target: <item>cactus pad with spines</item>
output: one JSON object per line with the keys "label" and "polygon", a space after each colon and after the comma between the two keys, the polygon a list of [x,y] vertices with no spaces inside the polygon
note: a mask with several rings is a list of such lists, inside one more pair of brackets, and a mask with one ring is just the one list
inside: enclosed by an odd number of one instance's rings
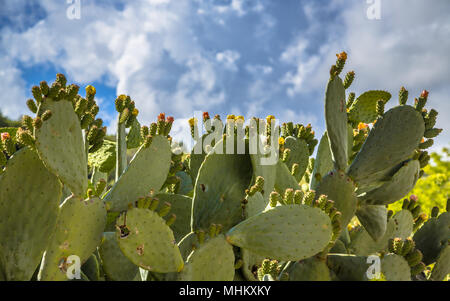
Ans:
{"label": "cactus pad with spines", "polygon": [[347,119],[345,89],[339,75],[329,80],[326,90],[325,101],[325,117],[327,129],[327,135],[328,135],[334,163],[336,169],[346,170],[348,158],[347,149],[347,139],[348,135],[347,128]]}
{"label": "cactus pad with spines", "polygon": [[390,100],[391,96],[390,92],[379,90],[375,90],[371,91],[367,91],[362,94],[354,101],[349,109],[349,120],[357,123],[361,122],[366,123],[371,123],[375,121],[377,117],[377,113],[376,108],[378,100],[383,100],[384,104],[385,104]]}
{"label": "cactus pad with spines", "polygon": [[38,277],[39,280],[50,281],[67,280],[66,272],[67,268],[66,263],[67,258],[72,255],[77,255],[83,264],[95,250],[101,241],[102,235],[106,222],[106,210],[103,202],[97,198],[93,198],[85,200],[75,196],[71,196],[60,205],[59,213],[55,230],[50,243],[47,248],[43,257]]}
{"label": "cactus pad with spines", "polygon": [[172,231],[166,224],[165,220],[156,213],[148,209],[132,208],[120,217],[117,221],[117,227],[116,236],[120,248],[126,257],[130,259],[134,264],[149,271],[161,273],[178,272],[182,270],[184,265],[179,249],[177,245]]}
{"label": "cactus pad with spines", "polygon": [[378,119],[361,149],[354,160],[347,173],[357,184],[360,190],[364,185],[373,185],[374,182],[379,182],[389,175],[395,167],[409,158],[417,147],[423,136],[425,127],[421,114],[412,107],[407,105],[392,108]]}
{"label": "cactus pad with spines", "polygon": [[321,251],[330,241],[332,232],[331,222],[329,218],[322,210],[304,205],[287,205],[276,207],[261,213],[248,219],[231,229],[227,234],[227,240],[232,244],[247,249],[256,254],[263,256],[280,260],[299,260],[307,258]]}
{"label": "cactus pad with spines", "polygon": [[381,186],[370,191],[362,195],[359,199],[363,201],[368,204],[379,205],[386,205],[394,202],[399,200],[411,191],[414,187],[416,183],[419,178],[420,168],[420,162],[417,160],[412,160],[402,164],[402,167],[394,174],[390,180],[384,181]]}
{"label": "cactus pad with spines", "polygon": [[295,190],[300,189],[300,187],[296,179],[291,173],[286,165],[280,160],[279,160],[276,166],[276,174],[275,189],[280,193],[284,193],[286,189],[287,189],[291,188]]}
{"label": "cactus pad with spines", "polygon": [[448,244],[440,253],[433,268],[430,278],[435,281],[440,281],[444,280],[447,275],[450,274],[450,247]]}
{"label": "cactus pad with spines", "polygon": [[367,256],[359,256],[343,254],[329,254],[327,257],[327,265],[329,269],[333,271],[338,279],[342,281],[367,281],[368,279],[366,273],[370,265],[367,261]]}
{"label": "cactus pad with spines", "polygon": [[136,201],[140,197],[148,195],[151,191],[158,192],[164,183],[170,168],[171,156],[170,146],[166,137],[160,136],[154,136],[151,145],[146,149],[143,145],[136,154],[125,171],[106,196],[105,201],[109,203],[111,211],[121,211],[126,209],[129,203]]}
{"label": "cactus pad with spines", "polygon": [[[211,153],[205,159],[199,170],[195,186],[193,201],[192,230],[202,229],[206,230],[212,223],[223,225],[224,232],[242,220],[242,213],[241,202],[245,196],[244,192],[249,186],[252,176],[252,167],[249,155],[232,155]],[[223,147],[222,141],[215,146],[218,147]]]}
{"label": "cactus pad with spines", "polygon": [[356,215],[363,226],[368,233],[373,239],[374,241],[378,241],[385,234],[387,227],[387,210],[385,206],[368,205],[366,206],[362,206],[356,211]]}
{"label": "cactus pad with spines", "polygon": [[0,243],[0,274],[4,274],[5,280],[25,281],[30,280],[38,265],[56,224],[59,203],[62,192],[62,186],[57,177],[48,171],[42,163],[36,153],[28,148],[23,148],[14,154],[7,163],[4,171],[0,176],[0,234],[1,238]]}
{"label": "cactus pad with spines", "polygon": [[407,261],[401,256],[394,254],[387,254],[382,258],[381,263],[381,272],[385,277],[387,281],[411,281],[411,275],[410,268]]}
{"label": "cactus pad with spines", "polygon": [[106,275],[107,280],[120,281],[130,281],[139,273],[139,268],[134,264],[124,255],[120,249],[117,241],[115,232],[104,232],[103,235],[102,241],[98,249],[100,257],[103,270]]}
{"label": "cactus pad with spines", "polygon": [[294,263],[286,270],[289,276],[289,281],[331,281],[330,270],[326,264],[325,260],[315,257],[311,257]]}
{"label": "cactus pad with spines", "polygon": [[327,195],[329,200],[333,200],[334,204],[338,211],[342,212],[341,224],[346,226],[354,215],[356,210],[357,200],[355,192],[355,185],[351,179],[342,171],[332,171],[321,180],[318,184],[316,191],[316,196]]}
{"label": "cactus pad with spines", "polygon": [[180,276],[182,281],[231,281],[234,279],[235,271],[234,267],[235,259],[232,246],[228,244],[223,235],[219,235],[219,236],[212,238],[201,244],[188,256],[185,266]]}
{"label": "cactus pad with spines", "polygon": [[80,121],[73,108],[72,103],[66,100],[55,101],[47,98],[43,104],[46,110],[52,111],[52,117],[43,123],[41,127],[35,130],[36,142],[36,149],[38,150],[39,156],[47,167],[60,178],[64,185],[68,186],[75,195],[84,196],[88,186],[87,161],[85,147]]}

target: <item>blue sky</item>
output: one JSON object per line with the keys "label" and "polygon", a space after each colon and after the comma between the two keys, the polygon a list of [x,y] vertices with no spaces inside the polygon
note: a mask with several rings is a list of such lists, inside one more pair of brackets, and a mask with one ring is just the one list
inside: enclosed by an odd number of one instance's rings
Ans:
{"label": "blue sky", "polygon": [[[437,126],[450,130],[450,0],[370,0],[336,0],[332,1],[268,0],[139,0],[135,1],[115,0],[80,0],[80,19],[68,19],[67,14],[68,2],[54,0],[0,0],[0,86],[3,96],[0,100],[1,111],[14,119],[27,112],[24,101],[31,97],[30,88],[42,80],[53,81],[57,72],[65,73],[69,80],[83,87],[92,83],[97,89],[97,97],[102,107],[101,116],[109,124],[112,132],[115,127],[114,98],[119,94],[130,94],[140,110],[140,122],[147,123],[153,122],[160,111],[176,118],[175,136],[185,140],[189,133],[186,120],[197,111],[209,111],[211,115],[233,114],[262,117],[272,114],[282,121],[292,121],[305,124],[311,123],[319,136],[324,130],[323,109],[324,89],[327,81],[329,68],[335,61],[335,54],[344,50],[350,55],[345,71],[355,70],[356,79],[350,90],[359,94],[370,89],[384,89],[392,93],[391,105],[396,104],[399,87],[404,86],[410,91],[410,103],[424,88],[430,91],[428,107],[435,107],[440,113]],[[380,3],[380,19],[370,19],[366,13],[375,1]],[[445,130],[437,140],[434,149],[448,145],[450,136]]]}

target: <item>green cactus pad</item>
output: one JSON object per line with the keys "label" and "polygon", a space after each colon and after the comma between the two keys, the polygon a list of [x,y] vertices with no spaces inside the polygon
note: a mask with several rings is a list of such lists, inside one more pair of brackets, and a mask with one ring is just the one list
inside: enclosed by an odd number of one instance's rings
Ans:
{"label": "green cactus pad", "polygon": [[313,190],[317,189],[318,182],[315,176],[320,176],[320,178],[326,176],[329,172],[333,170],[333,163],[332,156],[327,133],[325,132],[322,137],[319,144],[315,162],[313,171],[310,182],[310,189]]}
{"label": "green cactus pad", "polygon": [[378,241],[385,233],[387,228],[387,210],[385,206],[368,205],[366,206],[362,206],[356,211],[356,215],[363,226],[368,233],[373,239],[374,241]]}
{"label": "green cactus pad", "polygon": [[268,200],[265,199],[259,191],[252,196],[248,198],[248,202],[245,206],[245,210],[246,216],[247,218],[258,214],[264,211],[269,203]]}
{"label": "green cactus pad", "polygon": [[79,257],[82,265],[95,250],[100,243],[106,223],[106,211],[104,203],[100,199],[95,198],[84,200],[75,196],[72,196],[65,200],[60,206],[55,232],[53,234],[52,239],[46,250],[41,263],[38,279],[45,281],[60,281],[67,280],[66,272],[61,267],[62,262],[70,256],[75,255]]}
{"label": "green cactus pad", "polygon": [[347,124],[347,152],[350,160],[351,156],[352,158],[354,138],[353,133],[353,127],[349,124]]}
{"label": "green cactus pad", "polygon": [[440,253],[437,259],[431,274],[430,278],[435,281],[441,281],[445,279],[448,274],[450,274],[450,245],[447,245]]}
{"label": "green cactus pad", "polygon": [[404,163],[402,167],[397,171],[389,181],[385,181],[383,185],[360,196],[359,199],[367,204],[378,205],[385,205],[393,203],[399,200],[410,192],[414,187],[416,183],[419,178],[420,168],[420,162],[417,160],[411,160],[411,161]]}
{"label": "green cactus pad", "polygon": [[390,100],[391,96],[389,92],[378,90],[374,90],[372,91],[368,91],[360,95],[353,103],[349,110],[349,120],[356,122],[371,123],[375,121],[377,117],[377,113],[376,108],[378,100],[383,100],[385,104]]}
{"label": "green cactus pad", "polygon": [[62,186],[58,178],[48,171],[42,163],[37,154],[28,148],[22,148],[11,157],[0,177],[0,274],[4,274],[5,280],[12,280],[21,281],[30,280],[38,265],[56,224],[59,203],[62,192]]}
{"label": "green cactus pad", "polygon": [[255,254],[252,252],[246,249],[241,248],[241,257],[243,261],[243,264],[241,268],[242,273],[246,280],[251,281],[258,281],[258,277],[253,273],[256,272],[261,263],[265,258],[265,257]]}
{"label": "green cactus pad", "polygon": [[327,85],[325,99],[325,118],[327,130],[327,134],[329,139],[333,159],[336,169],[345,170],[347,166],[348,157],[347,150],[348,139],[347,124],[347,116],[345,100],[346,99],[344,86],[340,77],[336,76],[330,79]]}
{"label": "green cactus pad", "polygon": [[330,275],[330,271],[325,261],[315,257],[311,257],[304,260],[298,261],[291,265],[287,271],[289,275],[289,281],[330,281],[331,279]]}
{"label": "green cactus pad", "polygon": [[329,269],[333,271],[338,279],[342,281],[367,281],[368,279],[366,273],[371,264],[367,262],[367,256],[359,256],[343,254],[329,254],[327,257],[327,265]]}
{"label": "green cactus pad", "polygon": [[180,188],[178,192],[178,194],[184,195],[188,195],[189,193],[193,192],[193,185],[191,177],[185,172],[183,171],[181,171],[176,173],[176,176],[180,178],[181,182]]}
{"label": "green cactus pad", "polygon": [[291,188],[295,190],[301,189],[299,184],[295,178],[291,173],[286,165],[280,160],[277,165],[276,170],[276,178],[275,187],[274,185],[275,190],[281,194],[284,194],[285,190],[289,188]]}
{"label": "green cactus pad", "polygon": [[184,237],[191,232],[191,219],[192,199],[188,197],[182,195],[172,194],[159,194],[154,197],[159,198],[159,206],[157,210],[158,212],[165,202],[172,204],[171,206],[170,214],[176,214],[176,220],[174,224],[170,226],[174,234],[175,240],[178,242]]}
{"label": "green cactus pad", "polygon": [[355,186],[353,182],[344,172],[340,171],[332,171],[321,180],[316,190],[316,198],[323,194],[328,196],[328,200],[333,200],[336,208],[342,213],[341,225],[346,226],[354,215],[356,210],[357,202],[355,191]]}
{"label": "green cactus pad", "polygon": [[88,158],[88,163],[91,168],[97,168],[100,172],[104,173],[108,173],[112,171],[115,167],[116,157],[116,143],[111,141],[105,140],[102,147],[97,151],[93,153],[89,153]]}
{"label": "green cactus pad", "polygon": [[[249,155],[236,155],[211,153],[205,159],[199,170],[194,192],[193,203],[192,230],[202,229],[206,230],[213,223],[222,225],[224,232],[242,220],[242,213],[241,202],[245,196],[245,190],[249,187],[253,174],[251,162]],[[219,142],[215,147],[223,147],[223,143]]]}
{"label": "green cactus pad", "polygon": [[450,212],[445,212],[437,217],[432,217],[415,233],[413,237],[417,247],[423,254],[423,262],[427,265],[435,262],[441,251],[448,245],[448,241],[450,237]]}
{"label": "green cactus pad", "polygon": [[63,100],[56,102],[48,98],[45,102],[45,109],[52,111],[52,117],[43,123],[41,127],[35,131],[36,141],[36,147],[40,157],[49,170],[56,174],[64,184],[68,186],[75,195],[84,196],[88,186],[87,160],[84,141],[79,120],[70,101]]}
{"label": "green cactus pad", "polygon": [[381,263],[381,272],[385,277],[387,281],[411,281],[411,275],[410,268],[407,261],[401,256],[394,254],[387,254],[382,258]]}
{"label": "green cactus pad", "polygon": [[228,242],[262,256],[279,260],[299,260],[310,257],[319,252],[328,244],[331,238],[331,223],[329,218],[322,210],[304,205],[287,205],[276,207],[261,213],[248,219],[234,227],[228,232],[227,237]]}
{"label": "green cactus pad", "polygon": [[135,265],[126,257],[125,257],[120,249],[117,241],[115,232],[105,232],[103,235],[102,241],[98,249],[103,269],[106,275],[107,280],[120,281],[130,281],[134,279],[139,270],[139,268]]}
{"label": "green cactus pad", "polygon": [[333,247],[330,249],[329,253],[342,254],[347,254],[348,252],[344,243],[344,242],[338,239],[335,243]]}
{"label": "green cactus pad", "polygon": [[420,113],[410,106],[406,105],[396,107],[385,113],[383,117],[378,119],[358,154],[349,168],[347,173],[357,183],[359,188],[384,180],[398,165],[408,159],[413,153],[422,139],[425,129],[423,119]]}
{"label": "green cactus pad", "polygon": [[235,259],[232,246],[228,244],[223,235],[220,235],[211,239],[201,245],[189,255],[187,262],[180,276],[182,281],[231,281],[234,279],[235,271],[234,267]]}
{"label": "green cactus pad", "polygon": [[290,136],[285,139],[285,143],[284,145],[285,149],[290,149],[290,155],[285,163],[290,171],[292,169],[292,165],[296,163],[299,165],[298,171],[295,177],[297,180],[297,182],[301,180],[308,166],[309,160],[309,149],[307,143],[302,139],[298,139]]}
{"label": "green cactus pad", "polygon": [[81,270],[87,277],[90,281],[99,281],[100,279],[100,266],[96,256],[93,253],[83,265],[81,268]]}
{"label": "green cactus pad", "polygon": [[119,211],[126,210],[129,203],[133,203],[140,197],[148,195],[151,191],[158,192],[166,180],[170,168],[171,156],[170,146],[166,137],[160,136],[155,136],[149,148],[141,147],[132,160],[127,168],[105,198],[105,201],[109,203],[111,211]]}
{"label": "green cactus pad", "polygon": [[[130,259],[134,264],[149,271],[161,273],[178,272],[183,269],[183,260],[171,229],[166,225],[165,220],[153,211],[146,209],[132,208],[126,214],[126,228],[128,233],[125,235],[121,234],[120,228],[116,231],[116,235],[118,242],[120,248],[126,257]],[[124,214],[117,220],[117,226],[120,227],[124,225]]]}
{"label": "green cactus pad", "polygon": [[128,149],[132,149],[137,148],[141,145],[142,140],[141,133],[141,126],[138,120],[136,119],[135,119],[132,124],[126,138],[127,146]]}

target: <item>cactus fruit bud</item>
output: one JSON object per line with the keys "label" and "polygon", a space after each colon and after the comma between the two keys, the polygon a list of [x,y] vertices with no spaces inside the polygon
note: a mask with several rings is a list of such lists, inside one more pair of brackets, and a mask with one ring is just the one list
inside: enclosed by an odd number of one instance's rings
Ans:
{"label": "cactus fruit bud", "polygon": [[292,166],[291,170],[291,174],[294,176],[296,176],[299,171],[299,164],[295,163]]}
{"label": "cactus fruit bud", "polygon": [[34,147],[35,143],[35,140],[30,131],[26,130],[25,130],[22,128],[18,128],[16,135],[16,138],[18,142],[22,144],[30,147]]}
{"label": "cactus fruit bud", "polygon": [[296,190],[294,193],[294,203],[297,204],[301,204],[303,199],[304,195],[303,191],[299,190]]}
{"label": "cactus fruit bud", "polygon": [[420,215],[421,211],[421,206],[417,206],[411,210],[411,213],[414,219],[418,217]]}
{"label": "cactus fruit bud", "polygon": [[[32,92],[32,94],[34,98],[38,104],[42,102],[42,94],[41,90],[39,86],[33,86],[31,90]],[[34,111],[33,113],[35,113]]]}
{"label": "cactus fruit bud", "polygon": [[58,73],[56,76],[56,81],[61,87],[65,87],[67,82],[67,80],[65,76],[63,75],[65,74]]}
{"label": "cactus fruit bud", "polygon": [[264,182],[264,178],[260,176],[258,176],[255,181],[255,184],[249,189],[248,194],[249,196],[253,196],[256,192],[261,192],[263,190]]}
{"label": "cactus fruit bud", "polygon": [[144,139],[149,135],[149,128],[146,126],[142,126],[141,128],[140,135],[141,133],[141,138]]}
{"label": "cactus fruit bud", "polygon": [[198,230],[196,233],[198,242],[200,243],[198,244],[203,244],[205,241],[205,232],[203,230]]}
{"label": "cactus fruit bud", "polygon": [[348,100],[347,98],[346,108],[349,109],[353,103],[355,99],[356,96],[354,92],[350,92],[352,93],[349,93]]}
{"label": "cactus fruit bud", "polygon": [[36,113],[37,111],[37,107],[35,101],[32,99],[28,99],[26,103],[27,106],[32,113]]}
{"label": "cactus fruit bud", "polygon": [[118,113],[122,113],[122,112],[125,108],[126,107],[125,103],[127,98],[127,96],[122,94],[123,95],[118,96],[115,101],[115,106],[116,110]]}
{"label": "cactus fruit bud", "polygon": [[217,224],[216,227],[216,236],[218,235],[222,232],[223,226],[222,224]]}
{"label": "cactus fruit bud", "polygon": [[193,117],[188,120],[188,122],[190,127],[191,133],[191,135],[193,139],[197,139],[198,135],[197,128],[197,122],[198,124],[197,118]]}
{"label": "cactus fruit bud", "polygon": [[347,89],[350,87],[353,81],[355,76],[355,72],[353,71],[351,71],[347,73],[345,78],[344,81],[344,88]]}
{"label": "cactus fruit bud", "polygon": [[383,100],[382,101],[381,99],[377,101],[376,107],[376,111],[378,116],[383,116],[385,108],[385,104]]}
{"label": "cactus fruit bud", "polygon": [[81,128],[83,129],[87,129],[95,119],[94,115],[93,115],[89,113],[87,114],[85,114],[81,119]]}
{"label": "cactus fruit bud", "polygon": [[429,139],[425,141],[420,143],[418,147],[420,148],[418,149],[426,149],[430,147],[434,144],[434,140],[433,139]]}
{"label": "cactus fruit bud", "polygon": [[421,262],[416,265],[412,267],[411,268],[411,276],[414,276],[423,272],[426,268],[425,264]]}
{"label": "cactus fruit bud", "polygon": [[160,217],[164,217],[165,216],[170,212],[171,208],[171,204],[166,202],[162,205],[162,207],[159,212],[158,214]]}
{"label": "cactus fruit bud", "polygon": [[46,110],[42,115],[41,118],[43,122],[44,120],[44,122],[48,120],[52,117],[52,112],[50,110]]}
{"label": "cactus fruit bud", "polygon": [[22,118],[22,123],[21,121],[22,127],[23,127],[31,132],[32,132],[34,127],[33,124],[33,120],[30,116],[26,115],[25,114]]}
{"label": "cactus fruit bud", "polygon": [[286,149],[283,151],[282,160],[283,162],[287,162],[288,158],[289,159],[291,151],[290,149]]}
{"label": "cactus fruit bud", "polygon": [[39,129],[42,125],[42,123],[43,123],[41,118],[40,117],[36,117],[33,121],[33,126],[35,129]]}
{"label": "cactus fruit bud", "polygon": [[415,99],[415,108],[418,112],[422,112],[423,109],[426,104],[427,100],[427,98],[425,98],[421,96],[421,97]]}
{"label": "cactus fruit bud", "polygon": [[433,206],[431,213],[431,217],[432,217],[436,218],[439,214],[439,207],[435,206],[434,208]]}
{"label": "cactus fruit bud", "polygon": [[388,241],[388,248],[389,252],[394,253],[395,247],[395,242],[394,238],[390,238]]}
{"label": "cactus fruit bud", "polygon": [[420,214],[418,218],[416,219],[413,227],[413,231],[415,231],[426,221],[427,217],[425,213],[421,213],[423,214]]}
{"label": "cactus fruit bud", "polygon": [[154,211],[158,208],[159,204],[159,199],[157,198],[152,198],[149,208],[149,210]]}
{"label": "cactus fruit bud", "polygon": [[401,105],[405,105],[408,99],[408,91],[403,87],[402,86],[399,92],[399,104]]}
{"label": "cactus fruit bud", "polygon": [[439,135],[442,131],[442,129],[432,128],[433,129],[429,129],[425,131],[424,136],[426,138],[433,138]]}
{"label": "cactus fruit bud", "polygon": [[332,76],[335,76],[339,75],[342,71],[345,65],[347,59],[347,55],[346,52],[343,52],[339,54],[336,54],[337,59],[336,63],[337,64],[332,67]]}
{"label": "cactus fruit bud", "polygon": [[315,191],[311,190],[309,191],[305,194],[305,196],[303,202],[303,204],[311,206],[313,201],[315,197]]}
{"label": "cactus fruit bud", "polygon": [[413,248],[414,250],[415,245],[414,240],[411,238],[407,238],[404,242],[400,254],[402,256],[406,256]]}
{"label": "cactus fruit bud", "polygon": [[294,190],[291,188],[289,188],[285,190],[284,199],[284,203],[287,204],[293,204],[294,202]]}
{"label": "cactus fruit bud", "polygon": [[175,214],[171,214],[169,218],[166,221],[166,225],[170,227],[170,226],[174,224],[176,220],[176,216]]}
{"label": "cactus fruit bud", "polygon": [[403,200],[402,209],[407,209],[409,206],[410,201],[406,198]]}
{"label": "cactus fruit bud", "polygon": [[209,230],[209,236],[212,238],[216,236],[217,229],[217,225],[215,224],[211,224]]}
{"label": "cactus fruit bud", "polygon": [[50,90],[48,85],[46,81],[41,81],[40,84],[40,88],[42,95],[47,96],[48,96],[49,92],[49,90]]}
{"label": "cactus fruit bud", "polygon": [[88,85],[85,89],[86,93],[86,97],[92,99],[96,94],[96,90],[94,86],[90,85]]}
{"label": "cactus fruit bud", "polygon": [[418,264],[422,261],[423,256],[420,250],[416,249],[414,249],[414,250],[408,253],[405,257],[410,267],[412,267]]}
{"label": "cactus fruit bud", "polygon": [[9,156],[11,156],[15,153],[16,149],[16,147],[14,143],[11,138],[9,133],[5,132],[6,133],[2,133],[1,136],[2,144],[3,148]]}
{"label": "cactus fruit bud", "polygon": [[277,203],[278,203],[282,204],[283,202],[281,196],[278,192],[274,191],[272,192],[271,193],[269,199],[271,208],[272,207],[276,207]]}
{"label": "cactus fruit bud", "polygon": [[393,210],[389,210],[387,213],[387,220],[388,220],[392,217],[394,213]]}
{"label": "cactus fruit bud", "polygon": [[175,119],[171,116],[170,116],[166,118],[165,124],[164,131],[163,135],[166,136],[168,136],[170,133],[170,131],[172,127],[174,120]]}
{"label": "cactus fruit bud", "polygon": [[280,147],[284,145],[285,143],[285,139],[283,137],[279,137],[278,142],[278,143]]}
{"label": "cactus fruit bud", "polygon": [[148,148],[151,144],[153,139],[153,136],[149,135],[144,139],[143,147],[144,145],[144,148]]}

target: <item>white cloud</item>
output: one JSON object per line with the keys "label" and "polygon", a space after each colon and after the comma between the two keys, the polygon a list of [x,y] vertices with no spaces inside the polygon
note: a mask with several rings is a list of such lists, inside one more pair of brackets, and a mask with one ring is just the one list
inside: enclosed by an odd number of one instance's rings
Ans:
{"label": "white cloud", "polygon": [[222,52],[218,52],[216,55],[216,60],[220,63],[227,69],[231,71],[237,71],[238,69],[236,63],[238,59],[239,61],[240,55],[237,51],[230,50],[226,50]]}
{"label": "white cloud", "polygon": [[245,68],[248,72],[254,76],[268,75],[272,73],[273,72],[273,68],[270,66],[266,65],[262,65],[254,64],[256,65],[250,64],[246,64]]}
{"label": "white cloud", "polygon": [[18,118],[27,111],[25,103],[26,99],[25,91],[27,90],[25,82],[22,78],[22,75],[19,69],[14,66],[7,57],[0,57],[0,91],[2,91],[2,95],[0,99],[0,111],[5,115],[14,118]]}

